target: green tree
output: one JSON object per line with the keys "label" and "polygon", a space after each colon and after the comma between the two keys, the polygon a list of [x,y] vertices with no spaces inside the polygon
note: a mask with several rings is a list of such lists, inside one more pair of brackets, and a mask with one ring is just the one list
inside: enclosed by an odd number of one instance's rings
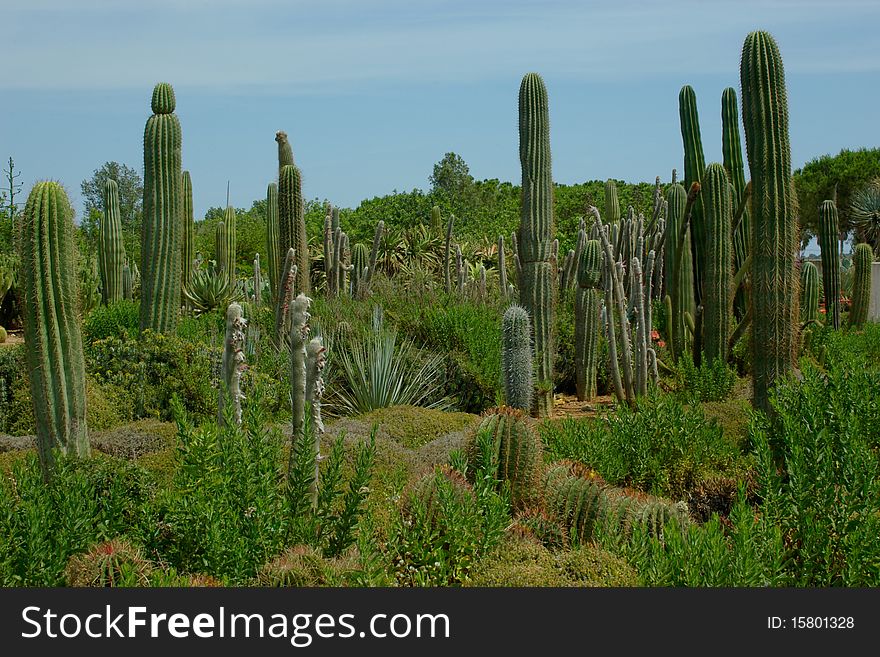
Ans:
{"label": "green tree", "polygon": [[429,181],[431,185],[431,194],[445,198],[448,202],[452,212],[463,217],[475,209],[477,193],[474,178],[470,175],[468,166],[460,156],[452,152],[447,152],[439,162],[434,165]]}
{"label": "green tree", "polygon": [[87,241],[92,242],[97,238],[97,227],[103,214],[103,190],[105,182],[109,179],[116,180],[119,192],[120,214],[123,229],[122,234],[126,255],[131,262],[140,263],[142,203],[143,203],[143,181],[138,171],[126,165],[112,161],[105,163],[93,172],[93,176],[81,182],[81,192],[83,199],[83,216],[81,227]]}

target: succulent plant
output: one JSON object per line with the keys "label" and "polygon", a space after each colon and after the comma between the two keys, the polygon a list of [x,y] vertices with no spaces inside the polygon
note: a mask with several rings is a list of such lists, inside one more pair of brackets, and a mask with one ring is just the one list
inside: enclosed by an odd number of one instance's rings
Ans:
{"label": "succulent plant", "polygon": [[119,204],[118,186],[115,180],[109,179],[105,182],[103,193],[104,212],[99,228],[99,244],[98,257],[104,302],[108,304],[121,300],[123,296],[123,290],[122,271],[125,259]]}
{"label": "succulent plant", "polygon": [[242,372],[246,366],[244,350],[245,336],[244,332],[248,321],[243,317],[242,308],[238,303],[230,303],[227,309],[226,316],[226,325],[223,354],[221,365],[221,383],[219,387],[218,422],[221,427],[225,424],[226,418],[227,404],[231,405],[233,422],[237,425],[241,426],[242,416],[241,402],[244,397],[241,391],[240,382]]}
{"label": "succulent plant", "polygon": [[280,255],[282,259],[290,248],[294,248],[297,271],[294,292],[308,294],[310,290],[309,270],[309,255],[305,224],[301,177],[299,169],[295,165],[289,164],[281,167],[278,192]]}
{"label": "succulent plant", "polygon": [[800,306],[801,314],[800,318],[802,323],[818,321],[819,290],[819,277],[817,267],[811,262],[806,261],[802,263],[801,274],[801,302]]}
{"label": "succulent plant", "polygon": [[819,229],[818,240],[821,252],[823,285],[827,321],[835,330],[840,328],[840,268],[838,244],[839,229],[837,208],[834,202],[826,199],[819,207]]}
{"label": "succulent plant", "polygon": [[596,397],[597,391],[598,341],[600,322],[600,292],[602,255],[600,242],[595,239],[586,242],[578,264],[577,277],[578,285],[575,302],[575,373],[577,398],[581,401]]}
{"label": "succulent plant", "polygon": [[861,327],[867,320],[871,294],[873,252],[870,245],[863,243],[855,246],[853,257],[853,285],[852,302],[849,317],[849,325],[855,327]]}
{"label": "succulent plant", "polygon": [[267,190],[266,220],[267,238],[267,259],[268,275],[273,304],[277,299],[279,282],[281,275],[280,243],[278,205],[278,187],[276,183],[269,183]]}
{"label": "succulent plant", "polygon": [[189,286],[193,270],[194,252],[194,216],[192,183],[189,171],[183,171],[181,187],[182,192],[181,207],[183,225],[182,232],[182,255],[181,284],[184,289]]}
{"label": "succulent plant", "polygon": [[703,351],[709,363],[719,359],[726,362],[732,315],[733,253],[732,244],[732,206],[727,173],[721,164],[713,163],[706,167],[703,178],[703,212],[705,233],[704,274],[701,282],[703,311]]}
{"label": "succulent plant", "polygon": [[530,412],[534,390],[533,376],[534,360],[532,347],[531,324],[527,311],[520,306],[513,304],[505,311],[502,321],[502,343],[501,366],[505,401],[508,406]]}

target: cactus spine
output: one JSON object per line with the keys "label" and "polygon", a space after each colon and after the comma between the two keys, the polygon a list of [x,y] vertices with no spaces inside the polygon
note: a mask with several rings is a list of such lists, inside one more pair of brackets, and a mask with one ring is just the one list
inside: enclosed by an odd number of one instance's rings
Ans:
{"label": "cactus spine", "polygon": [[796,356],[797,284],[795,260],[799,239],[795,198],[791,183],[791,156],[789,139],[787,97],[782,59],[776,43],[768,33],[757,31],[749,34],[745,40],[741,60],[742,110],[749,165],[752,176],[752,261],[751,265],[752,293],[753,403],[759,410],[770,411],[769,390],[777,378],[783,377],[793,370]]}
{"label": "cactus spine", "polygon": [[855,246],[853,257],[853,266],[854,270],[853,281],[853,295],[849,318],[849,325],[855,327],[861,327],[867,320],[871,291],[871,283],[873,252],[870,244],[862,243]]}
{"label": "cactus spine", "polygon": [[104,214],[99,229],[99,237],[100,245],[99,256],[104,302],[108,304],[116,302],[123,298],[123,271],[125,254],[122,237],[122,228],[120,215],[118,189],[117,182],[109,178],[105,184],[103,192]]}
{"label": "cactus spine", "polygon": [[718,359],[726,361],[731,320],[732,300],[733,265],[731,244],[732,240],[732,204],[727,174],[722,164],[714,163],[705,168],[703,184],[705,233],[706,237],[704,278],[701,284],[703,303],[703,351],[708,362]]}
{"label": "cactus spine", "polygon": [[278,188],[276,183],[270,183],[267,188],[266,226],[267,230],[267,264],[270,287],[273,303],[277,298],[280,285],[281,270],[278,201]]}
{"label": "cactus spine", "polygon": [[839,229],[837,208],[833,201],[827,200],[819,206],[819,232],[818,239],[821,251],[824,294],[827,321],[835,330],[840,328],[840,272],[838,242]]}
{"label": "cactus spine", "polygon": [[52,450],[58,446],[67,455],[88,456],[89,442],[86,420],[85,366],[77,307],[78,299],[76,265],[73,213],[63,188],[57,182],[37,182],[29,194],[22,223],[20,241],[21,271],[20,278],[23,294],[22,317],[24,325],[26,356],[35,421],[39,455],[45,478],[49,478],[53,462]]}
{"label": "cactus spine", "polygon": [[144,138],[144,187],[141,283],[140,330],[150,329],[162,333],[171,333],[176,329],[181,297],[181,253],[180,188],[182,179],[181,158],[182,133],[178,117],[174,114],[175,98],[171,84],[159,83],[154,88],[151,103],[153,114],[146,123]]}
{"label": "cactus spine", "polygon": [[519,142],[522,173],[522,202],[521,219],[517,242],[521,268],[520,301],[532,318],[537,365],[538,391],[536,398],[535,410],[538,416],[545,417],[550,415],[553,403],[553,368],[554,352],[552,332],[555,300],[556,265],[552,256],[554,224],[548,101],[546,86],[539,74],[529,73],[523,77],[519,94]]}
{"label": "cactus spine", "polygon": [[278,192],[279,196],[280,253],[285,255],[289,248],[293,248],[296,256],[297,274],[295,291],[308,294],[310,289],[309,272],[309,254],[305,227],[304,210],[300,171],[296,166],[289,164],[281,167]]}
{"label": "cactus spine", "polygon": [[609,179],[605,182],[604,189],[605,217],[607,224],[616,224],[620,219],[621,215],[616,183],[613,179]]}
{"label": "cactus spine", "polygon": [[595,397],[597,393],[597,358],[599,327],[599,288],[601,273],[602,254],[600,241],[590,240],[585,243],[577,270],[578,287],[575,302],[575,357],[577,398],[581,401]]}
{"label": "cactus spine", "polygon": [[[680,124],[684,150],[684,188],[689,189],[693,182],[702,182],[705,163],[701,139],[695,92],[691,86],[685,84],[680,91],[679,98]],[[699,282],[703,280],[705,232],[702,203],[701,199],[698,197],[692,209],[690,225],[694,280],[696,284],[693,290],[696,306],[702,302]]]}
{"label": "cactus spine", "polygon": [[[738,116],[736,91],[732,88],[726,88],[722,94],[722,148],[723,164],[733,188],[732,207],[736,208],[743,200],[746,190]],[[749,253],[750,223],[748,209],[744,207],[741,219],[733,235],[734,245],[734,271],[740,271]],[[736,319],[741,321],[745,315],[747,302],[744,287],[735,291],[734,308]]]}
{"label": "cactus spine", "polygon": [[238,426],[241,425],[242,417],[241,400],[244,398],[240,388],[241,374],[245,367],[245,356],[244,352],[246,320],[243,316],[241,306],[237,303],[233,303],[228,306],[226,314],[226,326],[223,356],[221,366],[221,383],[219,387],[218,422],[220,426],[224,426],[226,422],[226,405],[231,404],[233,422]]}
{"label": "cactus spine", "polygon": [[818,270],[812,262],[803,262],[801,272],[801,322],[804,323],[817,321],[818,317],[819,291],[819,281]]}
{"label": "cactus spine", "polygon": [[527,312],[521,306],[513,304],[505,311],[502,321],[502,345],[501,362],[505,401],[508,406],[529,412],[531,410],[534,388],[533,376],[534,360],[532,348],[531,323]]}
{"label": "cactus spine", "polygon": [[182,231],[181,278],[181,285],[184,290],[189,288],[192,276],[194,253],[194,217],[192,183],[189,171],[183,171],[181,182],[182,195],[181,199],[182,207],[181,206],[183,225]]}

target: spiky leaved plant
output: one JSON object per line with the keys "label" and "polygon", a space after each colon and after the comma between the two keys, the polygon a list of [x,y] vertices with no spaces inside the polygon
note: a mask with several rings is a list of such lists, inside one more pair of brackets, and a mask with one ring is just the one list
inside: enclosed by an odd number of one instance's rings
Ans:
{"label": "spiky leaved plant", "polygon": [[505,312],[502,319],[502,341],[501,364],[505,403],[512,408],[518,408],[527,412],[531,410],[534,387],[533,371],[534,365],[534,357],[532,348],[531,323],[527,312],[520,305],[512,304]]}
{"label": "spiky leaved plant", "polygon": [[800,303],[801,315],[800,319],[802,323],[812,322],[818,320],[819,286],[819,277],[817,267],[811,262],[804,261],[802,265],[801,272],[801,305]]}
{"label": "spiky leaved plant", "polygon": [[799,242],[796,201],[791,182],[791,155],[789,138],[787,97],[782,59],[776,42],[767,32],[757,31],[746,36],[741,59],[742,111],[749,165],[752,176],[752,251],[751,274],[753,403],[756,408],[770,413],[769,391],[775,381],[791,372],[795,367],[798,293],[798,281],[795,263]]}
{"label": "spiky leaved plant", "polygon": [[701,282],[703,310],[703,351],[709,364],[718,359],[726,362],[732,312],[733,259],[732,248],[732,207],[727,174],[721,164],[713,163],[705,168],[702,190],[706,241],[704,259],[704,275]]}
{"label": "spiky leaved plant", "polygon": [[20,281],[23,294],[22,316],[25,336],[25,353],[35,420],[38,452],[45,478],[50,476],[53,463],[53,449],[60,448],[65,455],[88,456],[89,442],[86,420],[86,399],[85,368],[79,314],[77,310],[78,298],[76,264],[73,212],[63,188],[57,182],[37,182],[30,192],[23,217],[20,239]]}
{"label": "spiky leaved plant", "polygon": [[592,399],[597,393],[597,360],[600,317],[599,313],[600,301],[600,286],[602,255],[600,242],[595,239],[586,242],[582,251],[577,271],[577,279],[578,285],[575,302],[575,349],[576,391],[578,400]]}
{"label": "spiky leaved plant", "polygon": [[837,208],[834,202],[826,199],[819,207],[819,229],[818,240],[821,252],[823,285],[827,322],[835,329],[840,329],[840,270],[838,244],[839,229]]}
{"label": "spiky leaved plant", "polygon": [[180,219],[180,189],[182,180],[181,157],[182,132],[178,118],[174,113],[175,99],[173,88],[168,83],[159,83],[154,88],[151,103],[153,114],[146,123],[144,138],[144,188],[142,248],[140,325],[141,332],[148,328],[160,333],[172,333],[176,329],[181,299],[181,243],[182,223]]}
{"label": "spiky leaved plant", "polygon": [[279,201],[280,248],[279,253],[283,258],[289,248],[294,248],[297,268],[297,275],[294,292],[308,294],[310,289],[309,271],[309,255],[305,224],[301,176],[299,169],[292,164],[281,166],[278,195]]}
{"label": "spiky leaved plant", "polygon": [[855,327],[861,327],[867,320],[871,294],[871,279],[872,273],[873,251],[870,245],[863,243],[855,246],[853,257],[853,283],[852,302],[849,317],[849,325]]}
{"label": "spiky leaved plant", "polygon": [[103,292],[103,298],[106,305],[123,299],[123,270],[125,259],[125,252],[123,244],[118,191],[116,180],[108,179],[105,183],[103,193],[104,212],[99,229],[99,262]]}
{"label": "spiky leaved plant", "polygon": [[522,198],[521,219],[517,239],[521,276],[519,283],[520,301],[532,319],[537,370],[538,388],[535,398],[535,413],[542,417],[550,416],[553,404],[553,372],[554,350],[552,330],[555,310],[556,268],[553,256],[554,213],[549,130],[549,113],[547,91],[542,79],[537,73],[528,73],[523,78],[519,94],[519,145],[522,174]]}

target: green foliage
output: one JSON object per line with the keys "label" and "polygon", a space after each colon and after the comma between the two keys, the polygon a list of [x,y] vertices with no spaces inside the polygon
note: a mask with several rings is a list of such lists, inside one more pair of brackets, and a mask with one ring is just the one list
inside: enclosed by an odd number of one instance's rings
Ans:
{"label": "green foliage", "polygon": [[119,214],[122,226],[122,235],[124,250],[133,262],[140,262],[141,242],[142,207],[144,195],[143,181],[137,170],[124,164],[113,161],[106,162],[94,171],[91,177],[81,182],[81,193],[84,207],[82,227],[88,239],[93,239],[103,208],[103,193],[106,182],[111,179],[117,182],[119,197]]}
{"label": "green foliage", "polygon": [[473,415],[465,413],[447,412],[435,409],[401,405],[377,409],[357,418],[370,425],[377,422],[383,432],[400,445],[412,449],[416,449],[436,439],[453,432],[462,431],[473,425],[478,418]]}
{"label": "green foliage", "polygon": [[137,337],[139,329],[139,306],[136,302],[128,300],[122,300],[108,305],[95,308],[85,319],[83,323],[83,337],[86,344],[99,340],[113,337],[132,338]]}
{"label": "green foliage", "polygon": [[852,197],[851,218],[855,226],[859,238],[870,244],[875,252],[880,251],[880,176],[869,184],[855,192]]}
{"label": "green foliage", "polygon": [[149,581],[153,567],[143,554],[141,549],[123,539],[114,539],[93,545],[86,552],[73,555],[69,560],[65,569],[65,578],[68,586],[81,587],[124,587],[145,586]]}
{"label": "green foliage", "polygon": [[737,380],[736,373],[724,360],[716,359],[708,363],[705,359],[698,367],[694,365],[692,357],[689,353],[685,353],[677,364],[677,372],[676,377],[679,390],[684,397],[693,400],[702,402],[723,401],[731,395]]}

